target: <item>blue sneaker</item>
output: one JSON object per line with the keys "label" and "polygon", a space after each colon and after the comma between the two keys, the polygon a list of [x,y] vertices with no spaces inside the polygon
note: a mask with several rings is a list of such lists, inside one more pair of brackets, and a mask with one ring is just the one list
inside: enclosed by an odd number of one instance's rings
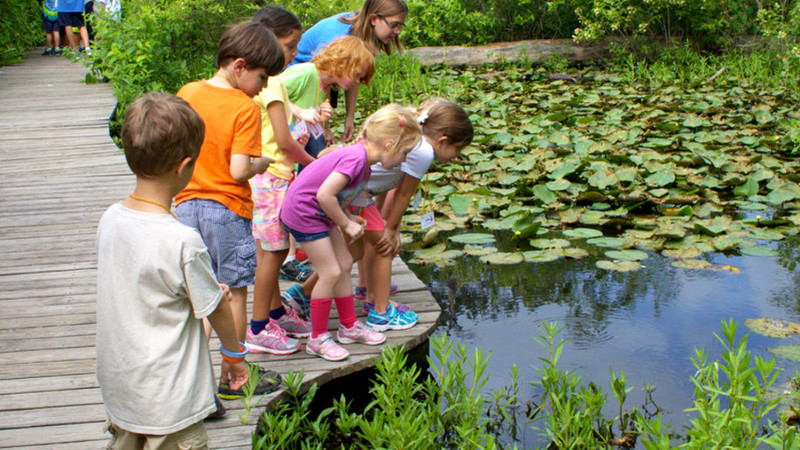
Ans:
{"label": "blue sneaker", "polygon": [[290,287],[285,293],[281,294],[282,302],[285,308],[290,308],[301,314],[306,318],[310,318],[310,301],[311,299],[304,294],[300,285],[296,284]]}
{"label": "blue sneaker", "polygon": [[375,309],[370,310],[366,322],[366,326],[375,331],[396,330],[404,330],[413,327],[419,319],[417,314],[412,311],[401,312],[389,303],[386,313],[382,314],[378,313]]}
{"label": "blue sneaker", "polygon": [[279,278],[288,281],[298,282],[301,283],[305,281],[313,274],[313,270],[309,268],[295,259],[284,263],[281,267],[279,273]]}

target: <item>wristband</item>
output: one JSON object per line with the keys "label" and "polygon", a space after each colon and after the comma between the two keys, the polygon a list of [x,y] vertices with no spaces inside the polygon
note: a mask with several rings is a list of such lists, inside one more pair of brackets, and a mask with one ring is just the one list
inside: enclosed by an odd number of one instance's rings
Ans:
{"label": "wristband", "polygon": [[222,346],[220,346],[220,353],[222,354],[222,358],[227,361],[233,363],[243,362],[245,356],[249,353],[248,349],[244,346],[240,344],[240,352],[232,352],[226,349]]}

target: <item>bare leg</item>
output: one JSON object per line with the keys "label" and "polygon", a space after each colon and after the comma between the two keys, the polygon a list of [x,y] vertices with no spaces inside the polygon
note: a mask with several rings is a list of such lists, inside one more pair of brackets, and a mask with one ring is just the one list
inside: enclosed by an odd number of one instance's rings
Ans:
{"label": "bare leg", "polygon": [[367,288],[367,297],[365,301],[374,305],[377,312],[381,314],[385,313],[389,303],[389,296],[391,280],[391,267],[392,257],[379,255],[374,250],[374,245],[382,236],[382,232],[367,232],[366,238],[369,243],[366,247],[364,257],[363,264],[366,269],[364,273],[365,285]]}
{"label": "bare leg", "polygon": [[322,239],[302,243],[309,257],[317,270],[318,279],[311,293],[312,298],[323,298],[342,297],[352,294],[352,286],[350,280],[350,272],[353,262],[352,257],[347,249],[343,236],[337,227],[329,232],[329,237]]}
{"label": "bare leg", "polygon": [[83,26],[79,28],[80,37],[83,43],[84,48],[89,48],[89,41],[87,27]]}
{"label": "bare leg", "polygon": [[268,319],[270,310],[281,307],[280,292],[278,278],[281,265],[289,250],[270,251],[266,251],[262,249],[259,242],[257,249],[257,257],[258,261],[255,276],[255,282],[253,298],[253,310],[252,317],[254,321],[262,321]]}
{"label": "bare leg", "polygon": [[232,294],[231,305],[235,328],[240,342],[245,342],[246,334],[246,326],[247,314],[246,310],[247,294],[247,286],[230,289]]}
{"label": "bare leg", "polygon": [[78,46],[78,39],[76,35],[74,34],[73,27],[71,26],[66,26],[64,27],[69,45],[69,46],[74,48]]}

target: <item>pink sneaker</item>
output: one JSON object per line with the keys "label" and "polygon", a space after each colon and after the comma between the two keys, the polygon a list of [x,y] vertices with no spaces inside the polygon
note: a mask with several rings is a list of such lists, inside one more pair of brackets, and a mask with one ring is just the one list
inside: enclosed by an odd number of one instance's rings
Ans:
{"label": "pink sneaker", "polygon": [[287,335],[296,338],[303,338],[311,336],[311,323],[300,318],[295,310],[291,308],[286,308],[286,313],[279,320],[271,320],[271,322],[275,323],[284,330]]}
{"label": "pink sneaker", "polygon": [[348,344],[351,343],[362,343],[368,345],[379,345],[386,341],[386,336],[380,332],[373,331],[365,327],[361,322],[357,321],[352,328],[346,328],[340,323],[337,334],[337,338],[340,343]]}
{"label": "pink sneaker", "polygon": [[248,325],[245,345],[251,353],[267,353],[279,355],[285,355],[293,353],[299,350],[300,344],[298,340],[288,337],[282,328],[272,321],[257,335],[254,335],[251,328]]}
{"label": "pink sneaker", "polygon": [[349,356],[349,351],[334,342],[334,341],[329,333],[325,333],[315,338],[309,336],[306,347],[306,353],[310,355],[319,356],[324,359],[330,361],[339,361],[345,359]]}

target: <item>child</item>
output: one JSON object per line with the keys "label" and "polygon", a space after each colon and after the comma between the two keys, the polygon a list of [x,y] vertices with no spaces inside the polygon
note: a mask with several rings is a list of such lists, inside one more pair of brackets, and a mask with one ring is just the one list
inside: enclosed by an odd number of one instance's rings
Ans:
{"label": "child", "polygon": [[[403,214],[420,180],[428,170],[434,158],[444,163],[459,155],[462,149],[472,141],[474,134],[473,126],[465,111],[456,104],[440,98],[435,98],[423,102],[418,109],[418,121],[422,127],[423,139],[420,146],[412,151],[405,162],[398,167],[388,168],[379,164],[374,165],[364,195],[357,198],[351,203],[350,210],[366,219],[364,259],[359,262],[359,285],[355,290],[355,297],[364,299],[364,311],[367,315],[366,326],[378,331],[406,329],[416,324],[418,317],[404,304],[390,304],[389,295],[397,291],[397,287],[391,284],[391,264],[401,247],[399,229]],[[373,196],[379,197],[383,205],[383,216],[378,211]]]}
{"label": "child", "polygon": [[421,131],[411,112],[393,103],[382,108],[366,119],[358,142],[327,154],[301,172],[289,188],[285,200],[288,207],[281,209],[280,218],[288,230],[303,247],[317,270],[318,280],[312,292],[310,303],[312,334],[306,346],[306,352],[332,362],[348,358],[349,352],[334,342],[328,331],[328,320],[332,301],[336,302],[340,323],[337,334],[340,343],[360,342],[369,345],[377,345],[385,342],[385,335],[368,329],[356,319],[350,276],[353,260],[347,247],[348,243],[360,238],[364,231],[364,220],[343,210],[363,188],[370,173],[369,165],[379,162],[391,169],[405,160],[405,155],[419,142]]}
{"label": "child", "polygon": [[[247,287],[253,283],[256,263],[256,248],[251,223],[253,208],[249,179],[257,173],[263,173],[273,160],[261,155],[260,122],[259,107],[252,98],[264,87],[268,77],[276,74],[283,68],[283,50],[272,32],[259,23],[249,22],[233,26],[222,35],[217,55],[217,73],[210,79],[190,83],[179,89],[178,96],[183,98],[195,109],[206,124],[206,133],[191,181],[176,197],[176,214],[181,222],[198,230],[209,250],[213,268],[219,282],[230,286],[232,297],[231,302],[238,340],[244,343],[246,336],[246,309]],[[241,390],[230,390],[220,385],[220,397],[234,398],[245,395]],[[278,379],[272,372],[266,379],[271,386]]]}
{"label": "child", "polygon": [[[57,0],[57,6],[59,27],[64,27],[68,43],[72,48],[73,51],[83,52],[85,49],[88,55],[90,53],[88,32],[85,24],[84,15],[85,7],[84,0]],[[79,28],[79,37],[75,35],[73,28]],[[84,45],[79,46],[80,42]]]}
{"label": "child", "polygon": [[[352,36],[346,36],[332,42],[323,48],[310,62],[291,66],[279,76],[286,88],[291,102],[298,107],[297,115],[306,122],[313,123],[327,120],[332,112],[326,98],[331,87],[336,86],[349,89],[361,83],[369,84],[374,72],[374,57],[362,40]],[[306,281],[312,272],[291,256],[282,266],[282,272],[285,278],[302,282]],[[326,146],[323,134],[316,136],[312,133],[305,148],[313,158]]]}
{"label": "child", "polygon": [[136,176],[134,194],[107,209],[98,226],[96,244],[98,257],[97,284],[97,377],[109,419],[108,428],[112,436],[109,448],[154,448],[160,445],[194,442],[200,448],[208,443],[203,420],[215,411],[214,382],[212,364],[201,318],[207,318],[219,335],[223,355],[221,381],[237,389],[248,380],[248,370],[244,361],[245,350],[239,345],[229,302],[230,290],[215,279],[206,247],[197,232],[177,221],[169,209],[173,197],[189,182],[203,140],[204,123],[186,102],[172,95],[152,92],[133,102],[127,111],[122,130],[122,141],[128,165]]}
{"label": "child", "polygon": [[[373,54],[381,50],[387,54],[391,53],[392,45],[400,51],[403,49],[399,40],[399,35],[403,28],[409,9],[403,0],[365,0],[360,10],[354,13],[342,13],[322,20],[313,26],[303,34],[298,47],[298,53],[292,64],[296,64],[311,61],[312,57],[323,47],[338,38],[347,35],[359,38]],[[350,89],[346,89],[346,115],[344,133],[340,138],[343,143],[351,140],[354,130],[354,116],[358,93],[358,84]],[[331,102],[335,106],[335,96],[338,90],[331,90]]]}
{"label": "child", "polygon": [[42,56],[57,55],[61,55],[60,40],[60,30],[58,20],[58,13],[56,0],[45,0],[42,5],[42,9],[43,29],[46,34],[46,49],[43,51]]}
{"label": "child", "polygon": [[[266,87],[254,98],[261,111],[262,154],[275,160],[263,174],[256,174],[250,181],[254,200],[253,233],[258,245],[256,249],[257,261],[254,290],[252,319],[248,328],[246,344],[249,350],[254,353],[290,354],[300,349],[297,339],[288,339],[286,335],[296,338],[307,337],[311,331],[310,323],[300,318],[293,308],[287,311],[282,305],[278,281],[279,270],[288,252],[289,244],[288,233],[279,221],[279,214],[290,180],[294,178],[293,168],[295,161],[306,166],[315,160],[302,148],[308,137],[307,133],[299,137],[299,142],[293,137],[289,127],[292,115],[288,94],[279,77],[270,77]],[[294,57],[302,29],[299,21],[293,13],[279,6],[268,6],[260,9],[253,18],[273,31],[282,47],[286,65]]]}

